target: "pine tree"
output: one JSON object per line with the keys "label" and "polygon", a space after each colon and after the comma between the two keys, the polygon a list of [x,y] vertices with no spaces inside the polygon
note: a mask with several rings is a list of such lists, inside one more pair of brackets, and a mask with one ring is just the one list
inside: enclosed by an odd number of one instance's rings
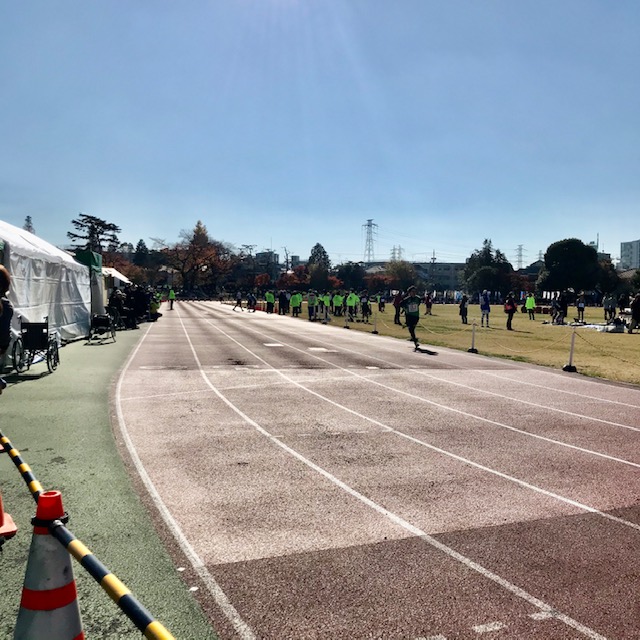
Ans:
{"label": "pine tree", "polygon": [[121,230],[118,226],[96,217],[88,214],[80,213],[77,219],[70,221],[79,233],[67,232],[67,236],[74,242],[82,242],[81,248],[99,253],[102,253],[105,244],[109,247],[119,246],[117,235]]}

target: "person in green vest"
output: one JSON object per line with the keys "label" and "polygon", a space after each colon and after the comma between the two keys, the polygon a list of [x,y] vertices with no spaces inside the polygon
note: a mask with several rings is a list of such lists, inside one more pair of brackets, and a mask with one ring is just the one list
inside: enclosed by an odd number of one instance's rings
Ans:
{"label": "person in green vest", "polygon": [[331,301],[331,296],[326,290],[320,297],[323,304],[323,308],[324,312],[322,321],[325,325],[329,320],[329,312]]}
{"label": "person in green vest", "polygon": [[355,318],[356,312],[356,308],[358,304],[359,300],[359,296],[351,290],[347,297],[346,303],[347,309],[348,321],[353,322]]}
{"label": "person in green vest", "polygon": [[316,317],[317,296],[314,290],[309,290],[307,297],[308,309],[309,321],[315,321]]}
{"label": "person in green vest", "polygon": [[344,297],[340,292],[336,292],[334,295],[332,300],[333,312],[335,316],[342,316],[343,308]]}
{"label": "person in green vest", "polygon": [[266,311],[268,314],[273,313],[274,309],[275,300],[275,296],[272,291],[267,291],[265,294],[265,298],[266,304],[267,306]]}
{"label": "person in green vest", "polygon": [[530,292],[527,295],[525,302],[525,307],[528,313],[529,320],[535,320],[535,310],[536,304],[534,294]]}
{"label": "person in green vest", "polygon": [[302,304],[302,294],[297,291],[293,291],[295,292],[291,296],[290,305],[291,303],[292,317],[298,317],[300,313]]}
{"label": "person in green vest", "polygon": [[176,298],[176,296],[175,292],[173,288],[170,288],[168,296],[169,301],[170,305],[170,310],[173,310],[174,306],[174,302]]}
{"label": "person in green vest", "polygon": [[411,338],[414,343],[416,352],[418,350],[419,346],[418,340],[415,333],[415,329],[419,320],[419,308],[422,301],[421,298],[416,295],[416,286],[410,286],[407,290],[407,295],[401,300],[401,307],[404,311],[406,327],[408,328]]}

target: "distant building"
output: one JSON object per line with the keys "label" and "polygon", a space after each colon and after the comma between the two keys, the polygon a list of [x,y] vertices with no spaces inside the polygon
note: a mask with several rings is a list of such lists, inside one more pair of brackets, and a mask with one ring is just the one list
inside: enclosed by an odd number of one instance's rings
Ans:
{"label": "distant building", "polygon": [[[427,263],[411,263],[415,270],[417,276],[429,286],[433,285],[437,291],[452,291],[461,289],[462,274],[466,265],[465,263],[444,263],[432,261]],[[376,261],[366,265],[365,272],[368,275],[385,275],[387,261]]]}
{"label": "distant building", "polygon": [[462,276],[467,263],[450,263],[433,261],[426,263],[414,263],[414,268],[421,279],[430,284],[434,285],[435,289],[439,291],[450,290],[459,290],[462,286]]}
{"label": "distant building", "polygon": [[269,251],[259,252],[255,254],[255,271],[256,275],[263,273],[268,273],[273,283],[277,280],[281,271],[281,267],[278,254],[270,250]]}
{"label": "distant building", "polygon": [[621,271],[633,269],[634,270],[640,269],[640,240],[635,240],[637,241],[622,242],[620,248],[620,261],[617,268]]}

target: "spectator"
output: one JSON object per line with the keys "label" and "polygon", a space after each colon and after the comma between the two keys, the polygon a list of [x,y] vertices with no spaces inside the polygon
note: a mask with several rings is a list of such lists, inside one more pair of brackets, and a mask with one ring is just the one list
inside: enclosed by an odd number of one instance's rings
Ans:
{"label": "spectator", "polygon": [[[14,310],[12,305],[6,296],[10,288],[11,282],[11,278],[9,272],[4,266],[0,265],[0,356],[4,356],[8,349],[11,339],[11,322]],[[5,379],[0,377],[0,395],[7,386]]]}
{"label": "spectator", "polygon": [[462,324],[468,324],[468,296],[465,294],[463,294],[460,301],[459,306],[459,314],[461,317]]}
{"label": "spectator", "polygon": [[513,292],[510,292],[505,300],[504,309],[507,315],[507,319],[506,326],[507,330],[513,330],[512,323],[513,317],[517,311],[517,304],[515,300]]}
{"label": "spectator", "polygon": [[400,316],[402,302],[404,298],[404,295],[402,291],[398,291],[394,297],[393,304],[395,309],[394,320],[394,324],[401,325]]}
{"label": "spectator", "polygon": [[576,300],[577,316],[577,322],[581,322],[584,323],[584,315],[586,303],[585,296],[584,292],[580,292]]}
{"label": "spectator", "polygon": [[630,305],[631,311],[631,319],[628,331],[630,335],[634,329],[640,325],[640,293],[637,293]]}
{"label": "spectator", "polygon": [[490,297],[488,291],[484,290],[480,297],[481,324],[481,326],[484,326],[486,320],[486,327],[489,328],[490,304]]}
{"label": "spectator", "polygon": [[525,307],[527,311],[529,320],[535,320],[535,308],[536,304],[534,296],[532,292],[528,292],[525,302]]}

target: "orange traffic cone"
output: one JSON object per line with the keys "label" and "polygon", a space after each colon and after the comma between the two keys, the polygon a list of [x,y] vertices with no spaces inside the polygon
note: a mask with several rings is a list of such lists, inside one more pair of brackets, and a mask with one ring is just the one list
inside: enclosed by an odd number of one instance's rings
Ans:
{"label": "orange traffic cone", "polygon": [[76,587],[69,553],[49,532],[48,524],[55,520],[60,520],[65,517],[60,491],[47,491],[39,495],[33,534],[28,560],[19,613],[14,634],[14,640],[33,640],[46,638],[48,640],[83,640],[84,636],[77,599]]}
{"label": "orange traffic cone", "polygon": [[0,496],[0,548],[4,542],[14,536],[17,531],[17,527],[9,514],[4,512],[1,493]]}

